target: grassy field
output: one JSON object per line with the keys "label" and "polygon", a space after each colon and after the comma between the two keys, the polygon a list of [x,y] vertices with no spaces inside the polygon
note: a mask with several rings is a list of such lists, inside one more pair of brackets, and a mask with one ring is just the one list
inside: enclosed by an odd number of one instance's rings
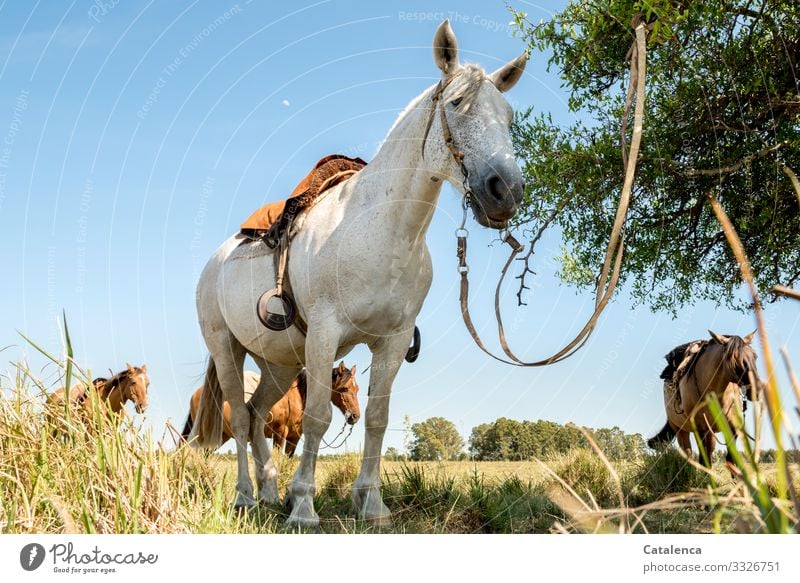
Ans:
{"label": "grassy field", "polygon": [[[101,415],[90,421],[88,434],[82,421],[66,411],[48,420],[42,412],[40,396],[29,390],[4,392],[0,404],[0,533],[186,533],[243,533],[286,532],[282,507],[262,507],[242,515],[232,509],[236,472],[232,455],[204,454],[188,448],[164,448],[127,418],[119,426]],[[721,481],[714,488],[709,478],[671,450],[614,466],[617,479],[594,451],[577,449],[541,462],[471,462],[423,463],[387,461],[383,464],[384,497],[395,518],[391,533],[541,533],[566,531],[687,532],[727,532],[741,529],[743,518],[752,514],[738,484],[725,477],[724,468],[717,468]],[[318,468],[316,506],[322,520],[322,532],[373,532],[370,526],[357,520],[350,506],[350,488],[361,464],[357,455],[321,458]],[[299,461],[278,456],[282,495]]]}
{"label": "grassy field", "polygon": [[[732,480],[724,466],[717,465],[710,474],[690,464],[673,448],[612,465],[592,449],[576,449],[541,461],[424,463],[383,461],[383,498],[393,514],[394,526],[383,531],[402,533],[506,533],[607,532],[662,533],[791,531],[797,523],[796,508],[780,490],[779,473],[770,465],[743,466],[746,479]],[[262,506],[241,515],[232,508],[236,477],[234,456],[202,453],[185,446],[176,448],[168,433],[157,441],[133,419],[112,420],[96,406],[94,418],[88,420],[67,409],[45,412],[42,397],[44,387],[20,369],[12,387],[0,390],[0,533],[260,533],[285,532],[283,508]],[[356,519],[350,505],[350,488],[359,471],[360,457],[353,454],[319,459],[315,506],[321,518],[321,531],[333,533],[374,532],[371,526]],[[277,456],[281,496],[285,491],[299,460]],[[796,464],[790,471],[794,483],[799,482]]]}

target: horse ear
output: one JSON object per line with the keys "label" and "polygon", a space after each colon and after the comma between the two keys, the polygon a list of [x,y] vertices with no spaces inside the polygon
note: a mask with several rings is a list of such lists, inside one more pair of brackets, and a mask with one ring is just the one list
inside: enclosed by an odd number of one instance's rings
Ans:
{"label": "horse ear", "polygon": [[511,89],[520,79],[525,69],[529,56],[527,51],[512,61],[501,67],[488,76],[491,81],[500,92],[505,92]]}
{"label": "horse ear", "polygon": [[356,373],[356,366],[358,365],[354,365],[350,370],[350,374],[353,375],[357,374]]}
{"label": "horse ear", "polygon": [[346,368],[343,360],[339,362],[338,369],[341,374],[342,373],[346,371]]}
{"label": "horse ear", "polygon": [[709,333],[712,339],[716,342],[723,345],[728,343],[730,339],[731,338],[716,333],[710,330],[709,329]]}
{"label": "horse ear", "polygon": [[146,372],[147,368],[147,365],[145,364],[143,364],[140,368],[142,372]]}
{"label": "horse ear", "polygon": [[131,363],[126,362],[127,369],[129,372],[133,372],[135,369]]}
{"label": "horse ear", "polygon": [[754,331],[744,337],[743,340],[745,344],[750,345],[756,334],[757,330],[754,330]]}
{"label": "horse ear", "polygon": [[454,33],[450,25],[449,20],[445,19],[438,28],[435,34],[433,42],[433,54],[435,63],[446,77],[452,74],[459,68],[458,55],[458,44]]}

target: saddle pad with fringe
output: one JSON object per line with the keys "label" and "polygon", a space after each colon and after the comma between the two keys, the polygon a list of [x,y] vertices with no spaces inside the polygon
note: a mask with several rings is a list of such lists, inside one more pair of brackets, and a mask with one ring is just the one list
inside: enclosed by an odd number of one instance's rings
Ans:
{"label": "saddle pad with fringe", "polygon": [[360,158],[352,158],[339,154],[333,154],[320,159],[311,171],[295,188],[287,200],[268,204],[255,211],[241,226],[241,234],[250,239],[263,237],[268,244],[272,241],[277,242],[285,232],[293,219],[311,206],[318,196],[330,188],[346,180],[366,166],[366,162]]}
{"label": "saddle pad with fringe", "polygon": [[664,356],[668,363],[659,377],[664,380],[664,386],[665,394],[671,395],[670,401],[675,412],[680,415],[686,414],[682,405],[681,394],[678,387],[682,378],[690,374],[705,349],[712,342],[708,340],[696,340],[677,347]]}
{"label": "saddle pad with fringe", "polygon": [[710,342],[707,340],[698,340],[677,346],[665,356],[668,364],[661,373],[660,378],[664,380],[670,381],[676,384],[683,376],[689,372],[697,360],[703,349]]}

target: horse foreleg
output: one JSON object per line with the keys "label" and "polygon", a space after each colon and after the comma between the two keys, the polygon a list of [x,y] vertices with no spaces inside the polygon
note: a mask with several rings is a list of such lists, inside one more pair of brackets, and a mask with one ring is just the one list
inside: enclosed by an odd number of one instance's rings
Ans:
{"label": "horse foreleg", "polygon": [[679,446],[687,455],[690,459],[692,456],[692,451],[691,444],[690,433],[681,429],[679,429],[676,433],[678,444]]}
{"label": "horse foreleg", "polygon": [[[741,472],[737,466],[734,458],[732,450],[730,447],[726,447],[726,451],[725,464],[731,476],[734,480],[738,478],[741,474]],[[734,434],[733,448],[735,449],[737,445],[736,441],[736,437]]]}
{"label": "horse foreleg", "polygon": [[272,447],[282,453],[284,448],[285,440],[285,436],[284,432],[279,432],[276,430],[272,430],[272,438],[273,442]]}
{"label": "horse foreleg", "polygon": [[380,470],[382,443],[388,423],[389,402],[392,385],[408,347],[412,331],[407,334],[399,334],[381,338],[371,347],[373,354],[370,372],[369,394],[365,417],[365,440],[364,455],[360,472],[353,486],[352,499],[354,507],[359,517],[379,526],[391,525],[391,513],[383,502],[381,493]]}
{"label": "horse foreleg", "polygon": [[331,329],[322,326],[316,329],[313,324],[309,326],[309,332],[306,343],[307,395],[303,420],[304,446],[302,458],[288,491],[286,499],[286,508],[292,510],[287,520],[288,525],[304,528],[316,528],[319,524],[319,517],[314,509],[315,477],[316,462],[321,439],[330,424],[332,416],[331,403],[331,371],[338,346],[338,339]]}
{"label": "horse foreleg", "polygon": [[711,468],[713,464],[713,455],[716,444],[716,438],[714,433],[709,430],[701,432],[702,443],[697,444],[705,451],[705,458],[702,451],[700,453],[700,460],[703,465],[709,468]]}
{"label": "horse foreleg", "polygon": [[261,369],[260,382],[249,403],[250,417],[250,440],[252,445],[256,471],[256,482],[258,489],[259,499],[271,504],[280,502],[277,483],[278,471],[271,457],[271,449],[267,442],[265,433],[266,419],[271,408],[280,397],[283,391],[290,384],[300,370],[269,365],[264,360],[256,359]]}
{"label": "horse foreleg", "polygon": [[290,432],[287,427],[285,438],[285,455],[288,457],[293,457],[299,442],[300,437],[301,433],[294,431]]}

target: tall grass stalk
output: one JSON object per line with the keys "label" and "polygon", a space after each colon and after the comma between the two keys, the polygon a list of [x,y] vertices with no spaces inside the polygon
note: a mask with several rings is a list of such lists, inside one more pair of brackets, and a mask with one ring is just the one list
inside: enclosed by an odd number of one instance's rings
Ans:
{"label": "tall grass stalk", "polygon": [[[758,293],[754,284],[752,271],[743,246],[723,207],[713,195],[709,195],[709,201],[737,262],[743,279],[747,286],[753,302],[753,309],[768,376],[764,390],[767,408],[770,418],[772,433],[775,442],[776,494],[774,498],[769,495],[763,470],[759,465],[755,450],[751,450],[745,438],[745,457],[735,450],[735,436],[743,434],[743,423],[739,422],[740,427],[732,428],[725,419],[718,401],[712,399],[709,404],[718,426],[722,430],[737,467],[740,471],[768,532],[796,532],[800,508],[792,481],[791,470],[786,459],[784,441],[784,429],[791,430],[785,417],[777,382],[777,372]],[[794,516],[788,511],[789,505],[794,506]]]}

